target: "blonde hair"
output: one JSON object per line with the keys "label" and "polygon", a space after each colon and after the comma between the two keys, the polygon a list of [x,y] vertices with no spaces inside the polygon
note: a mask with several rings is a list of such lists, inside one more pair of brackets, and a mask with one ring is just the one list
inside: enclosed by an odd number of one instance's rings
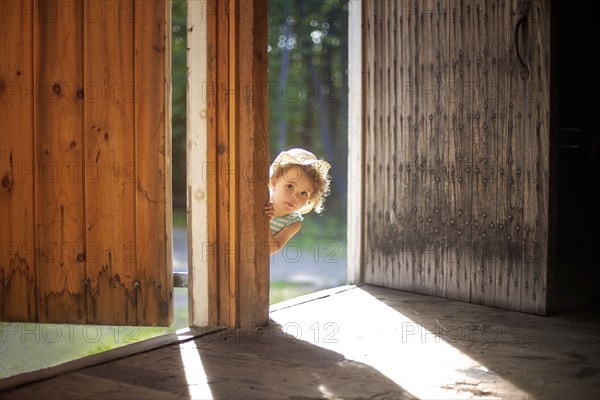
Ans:
{"label": "blonde hair", "polygon": [[270,187],[273,188],[276,180],[283,176],[289,170],[296,167],[301,169],[306,174],[310,177],[313,187],[313,191],[308,202],[308,203],[312,205],[311,209],[320,214],[324,209],[325,198],[330,194],[330,184],[331,178],[329,175],[323,176],[315,164],[308,165],[289,163],[291,164],[286,164],[274,163],[271,168]]}

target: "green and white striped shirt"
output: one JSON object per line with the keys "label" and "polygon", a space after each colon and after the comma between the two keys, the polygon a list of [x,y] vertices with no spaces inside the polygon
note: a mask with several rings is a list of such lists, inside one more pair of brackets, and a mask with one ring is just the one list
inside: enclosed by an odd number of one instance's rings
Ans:
{"label": "green and white striped shirt", "polygon": [[271,219],[270,226],[271,233],[274,235],[280,231],[285,227],[291,225],[291,224],[299,221],[303,221],[303,216],[297,212],[293,212],[286,215],[278,217],[274,217]]}

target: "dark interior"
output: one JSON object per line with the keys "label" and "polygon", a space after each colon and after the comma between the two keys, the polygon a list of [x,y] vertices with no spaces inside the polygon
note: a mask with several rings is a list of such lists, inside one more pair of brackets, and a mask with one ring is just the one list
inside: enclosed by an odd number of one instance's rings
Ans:
{"label": "dark interior", "polygon": [[598,7],[596,2],[585,2],[585,7],[575,7],[572,2],[555,1],[553,17],[555,25],[552,33],[554,38],[553,79],[555,83],[553,95],[553,135],[556,208],[556,245],[555,262],[556,269],[554,295],[555,313],[600,303],[600,224],[599,157],[600,117],[598,79],[600,71],[594,43],[598,35]]}

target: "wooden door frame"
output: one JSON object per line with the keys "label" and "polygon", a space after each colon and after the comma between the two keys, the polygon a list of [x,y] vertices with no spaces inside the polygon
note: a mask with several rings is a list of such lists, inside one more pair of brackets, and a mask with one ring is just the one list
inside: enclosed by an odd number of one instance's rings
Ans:
{"label": "wooden door frame", "polygon": [[208,243],[208,203],[207,199],[208,185],[205,170],[208,159],[208,129],[206,104],[202,98],[202,90],[189,90],[196,87],[202,88],[208,77],[207,55],[208,51],[207,30],[207,21],[204,15],[205,4],[201,2],[187,2],[187,43],[188,47],[187,58],[187,88],[186,92],[187,144],[187,220],[188,242],[188,265],[189,271],[188,292],[189,326],[195,325],[199,326],[208,325],[209,317],[209,286],[208,261],[206,257],[202,257],[204,245]]}
{"label": "wooden door frame", "polygon": [[362,73],[363,69],[362,38],[362,0],[349,0],[348,47],[349,45],[348,70],[349,107],[348,112],[348,163],[347,246],[348,256],[347,275],[348,283],[357,284],[364,282],[362,270],[364,238],[363,228],[364,224],[363,215],[364,181],[362,164],[363,164],[364,139],[363,118],[364,109],[363,94],[363,84]]}
{"label": "wooden door frame", "polygon": [[[187,190],[189,293],[189,325],[194,327],[221,326],[232,328],[263,326],[268,323],[269,301],[269,280],[268,225],[263,213],[264,205],[268,200],[268,114],[267,3],[259,0],[188,1],[187,160]],[[266,21],[263,27],[255,21]]]}

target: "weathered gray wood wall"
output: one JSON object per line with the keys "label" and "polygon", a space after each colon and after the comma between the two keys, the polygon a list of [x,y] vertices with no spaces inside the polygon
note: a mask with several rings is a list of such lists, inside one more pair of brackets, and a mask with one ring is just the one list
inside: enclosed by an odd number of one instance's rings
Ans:
{"label": "weathered gray wood wall", "polygon": [[542,0],[532,2],[527,22],[518,33],[519,51],[529,71],[518,61],[514,28],[519,17],[518,0],[394,1],[363,1],[363,69],[365,153],[365,281],[373,284],[521,311],[545,314],[548,287],[550,119],[550,1]]}

